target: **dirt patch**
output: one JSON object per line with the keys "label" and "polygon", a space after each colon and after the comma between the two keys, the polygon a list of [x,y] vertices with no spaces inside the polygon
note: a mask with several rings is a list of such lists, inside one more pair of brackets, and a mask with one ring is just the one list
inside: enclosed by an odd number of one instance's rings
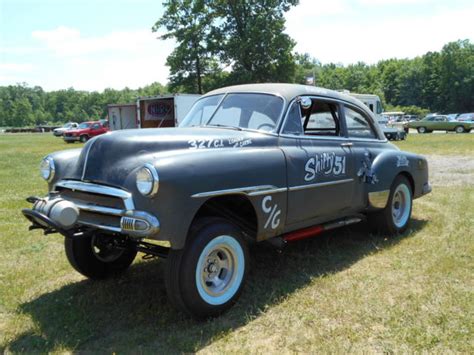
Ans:
{"label": "dirt patch", "polygon": [[431,155],[424,155],[428,159],[430,179],[430,183],[435,186],[461,186],[474,185],[474,159],[473,157],[457,155],[455,156]]}

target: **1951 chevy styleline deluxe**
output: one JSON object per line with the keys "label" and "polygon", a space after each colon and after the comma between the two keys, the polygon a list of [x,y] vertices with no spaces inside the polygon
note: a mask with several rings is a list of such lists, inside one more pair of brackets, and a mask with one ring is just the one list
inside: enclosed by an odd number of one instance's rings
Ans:
{"label": "1951 chevy styleline deluxe", "polygon": [[65,252],[75,270],[90,278],[100,279],[126,270],[138,252],[167,258],[165,277],[166,290],[172,303],[191,316],[201,318],[218,315],[235,303],[244,285],[249,266],[247,244],[267,240],[279,244],[304,238],[334,228],[366,220],[382,233],[395,234],[406,230],[411,217],[412,200],[430,192],[427,161],[421,156],[401,151],[386,140],[371,112],[358,100],[337,92],[308,86],[284,84],[256,84],[223,88],[210,92],[197,101],[178,128],[142,129],[111,132],[92,139],[82,149],[57,152],[44,157],[40,168],[42,177],[48,182],[49,193],[45,198],[29,197],[32,207],[22,212],[32,223],[31,228],[41,228],[46,233],[58,232],[65,236]]}

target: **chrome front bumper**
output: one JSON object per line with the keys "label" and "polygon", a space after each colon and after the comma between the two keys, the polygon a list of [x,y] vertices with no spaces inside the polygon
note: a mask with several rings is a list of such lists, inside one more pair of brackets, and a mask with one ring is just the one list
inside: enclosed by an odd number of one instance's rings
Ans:
{"label": "chrome front bumper", "polygon": [[[110,232],[122,234],[137,238],[143,238],[157,235],[160,230],[160,224],[157,218],[148,212],[140,211],[136,211],[132,196],[129,192],[115,188],[86,182],[67,180],[63,180],[56,183],[53,190],[45,200],[58,199],[63,199],[72,203],[76,206],[79,211],[79,215],[77,225],[83,225]],[[117,206],[112,207],[101,205],[101,202],[93,201],[97,197],[98,201],[110,198],[117,199],[122,202],[123,209]],[[76,192],[81,193],[81,198],[76,198],[70,194]],[[91,201],[87,201],[87,196],[91,197]]]}

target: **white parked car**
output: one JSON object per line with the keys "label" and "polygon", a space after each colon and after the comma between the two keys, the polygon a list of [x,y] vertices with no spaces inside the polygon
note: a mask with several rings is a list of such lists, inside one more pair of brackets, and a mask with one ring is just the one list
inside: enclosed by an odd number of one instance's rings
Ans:
{"label": "white parked car", "polygon": [[59,137],[62,136],[63,136],[64,132],[69,131],[67,130],[75,129],[79,126],[78,123],[74,122],[69,122],[65,124],[62,127],[54,129],[53,132],[54,135]]}

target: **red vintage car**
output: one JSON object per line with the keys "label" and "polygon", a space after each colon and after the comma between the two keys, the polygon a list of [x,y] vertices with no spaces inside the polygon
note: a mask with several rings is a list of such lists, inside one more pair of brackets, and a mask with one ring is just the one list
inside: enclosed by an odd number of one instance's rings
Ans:
{"label": "red vintage car", "polygon": [[104,134],[109,131],[109,128],[107,122],[95,121],[91,121],[87,122],[84,122],[79,125],[77,129],[71,130],[64,133],[63,138],[65,142],[70,143],[74,143],[75,141],[79,141],[83,143],[89,139],[98,135]]}

